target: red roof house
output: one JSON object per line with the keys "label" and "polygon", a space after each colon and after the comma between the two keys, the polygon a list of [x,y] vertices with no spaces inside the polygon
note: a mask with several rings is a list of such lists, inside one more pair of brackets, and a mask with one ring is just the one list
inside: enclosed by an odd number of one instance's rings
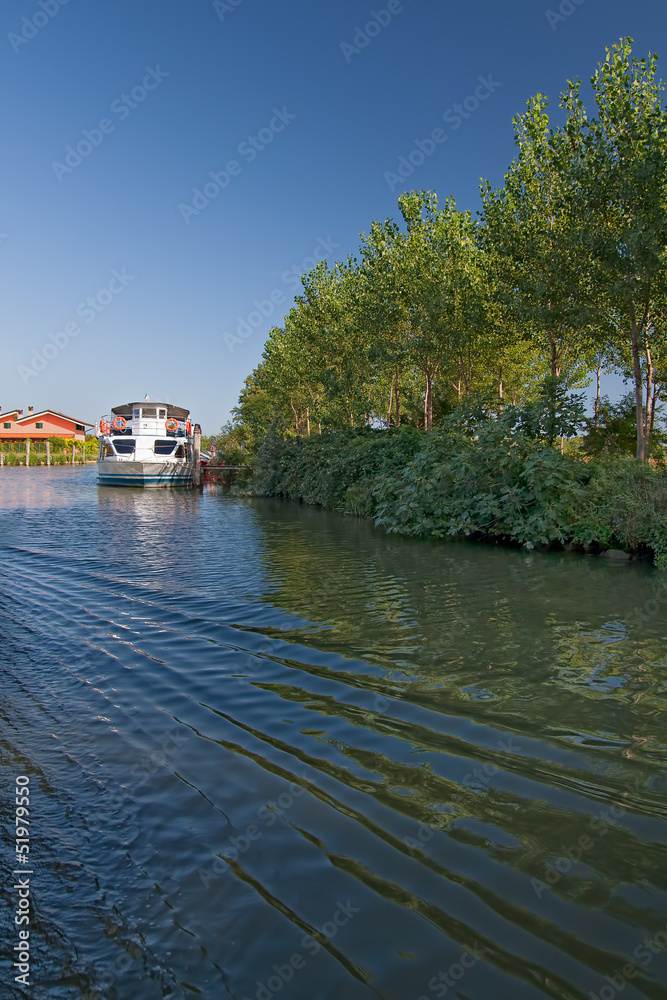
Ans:
{"label": "red roof house", "polygon": [[29,439],[37,441],[53,437],[71,438],[77,441],[84,441],[86,428],[95,426],[89,422],[79,420],[50,409],[34,412],[33,407],[29,405],[27,414],[23,416],[23,410],[0,411],[0,441],[13,441]]}

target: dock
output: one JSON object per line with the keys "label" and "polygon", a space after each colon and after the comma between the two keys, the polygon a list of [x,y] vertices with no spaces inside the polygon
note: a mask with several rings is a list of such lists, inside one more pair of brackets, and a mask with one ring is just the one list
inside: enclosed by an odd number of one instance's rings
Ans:
{"label": "dock", "polygon": [[238,471],[245,470],[252,471],[253,467],[245,465],[212,465],[208,464],[201,467],[204,472],[213,471]]}

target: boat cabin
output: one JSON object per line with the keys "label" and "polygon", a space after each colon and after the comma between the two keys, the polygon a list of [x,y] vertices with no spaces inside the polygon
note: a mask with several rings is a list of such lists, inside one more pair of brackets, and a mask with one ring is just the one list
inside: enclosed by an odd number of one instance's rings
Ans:
{"label": "boat cabin", "polygon": [[100,422],[100,429],[104,432],[103,425],[106,421],[112,434],[160,436],[167,437],[186,437],[189,433],[189,410],[171,404],[161,403],[153,403],[144,401],[125,404],[112,408],[111,417]]}
{"label": "boat cabin", "polygon": [[100,460],[118,458],[122,459],[161,460],[165,459],[186,461],[191,458],[188,440],[192,430],[189,419],[189,410],[166,403],[142,401],[125,404],[112,408],[110,416],[102,418],[97,429],[100,440]]}

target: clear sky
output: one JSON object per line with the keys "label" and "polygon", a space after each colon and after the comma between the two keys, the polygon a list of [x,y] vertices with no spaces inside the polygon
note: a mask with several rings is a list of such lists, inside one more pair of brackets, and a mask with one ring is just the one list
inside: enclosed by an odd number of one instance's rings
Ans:
{"label": "clear sky", "polygon": [[[295,272],[311,267],[316,254],[333,260],[354,252],[373,219],[397,215],[397,198],[403,189],[430,188],[455,198],[460,208],[479,209],[479,178],[499,183],[513,155],[512,118],[537,91],[556,99],[569,77],[588,80],[605,49],[622,35],[634,36],[637,52],[666,52],[661,72],[667,78],[667,13],[663,0],[547,0],[455,4],[436,0],[282,0],[3,0],[0,37],[5,151],[0,169],[0,266],[4,319],[0,399],[3,409],[49,406],[90,422],[116,404],[148,396],[190,407],[206,433],[214,433],[229,416],[245,377],[258,364],[269,327],[280,323],[296,291]],[[423,143],[439,127],[446,141],[422,145],[423,162],[409,176],[398,179],[399,163],[420,162],[417,140]]]}

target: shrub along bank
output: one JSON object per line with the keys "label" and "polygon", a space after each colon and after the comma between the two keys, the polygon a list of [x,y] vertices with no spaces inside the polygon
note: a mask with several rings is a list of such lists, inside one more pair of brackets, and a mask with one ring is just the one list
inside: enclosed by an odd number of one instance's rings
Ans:
{"label": "shrub along bank", "polygon": [[631,553],[652,554],[658,567],[667,569],[667,470],[620,455],[591,457],[570,448],[563,455],[559,439],[532,435],[520,411],[511,408],[496,418],[459,411],[444,419],[437,429],[427,434],[406,426],[395,430],[347,429],[305,438],[285,438],[270,429],[256,455],[252,492],[261,495],[282,496],[356,515],[371,517],[388,531],[414,536],[463,537],[543,548],[568,544],[589,549],[619,548]]}
{"label": "shrub along bank", "polygon": [[[74,448],[74,464],[82,464],[82,443],[69,438],[51,437],[49,441],[49,465],[66,465],[72,463],[72,453]],[[0,443],[0,452],[3,466],[25,466],[26,454],[26,446],[24,441],[7,441]],[[46,440],[31,440],[29,466],[47,465]],[[85,440],[85,460],[89,462],[96,461],[99,449],[98,439],[90,437]]]}

